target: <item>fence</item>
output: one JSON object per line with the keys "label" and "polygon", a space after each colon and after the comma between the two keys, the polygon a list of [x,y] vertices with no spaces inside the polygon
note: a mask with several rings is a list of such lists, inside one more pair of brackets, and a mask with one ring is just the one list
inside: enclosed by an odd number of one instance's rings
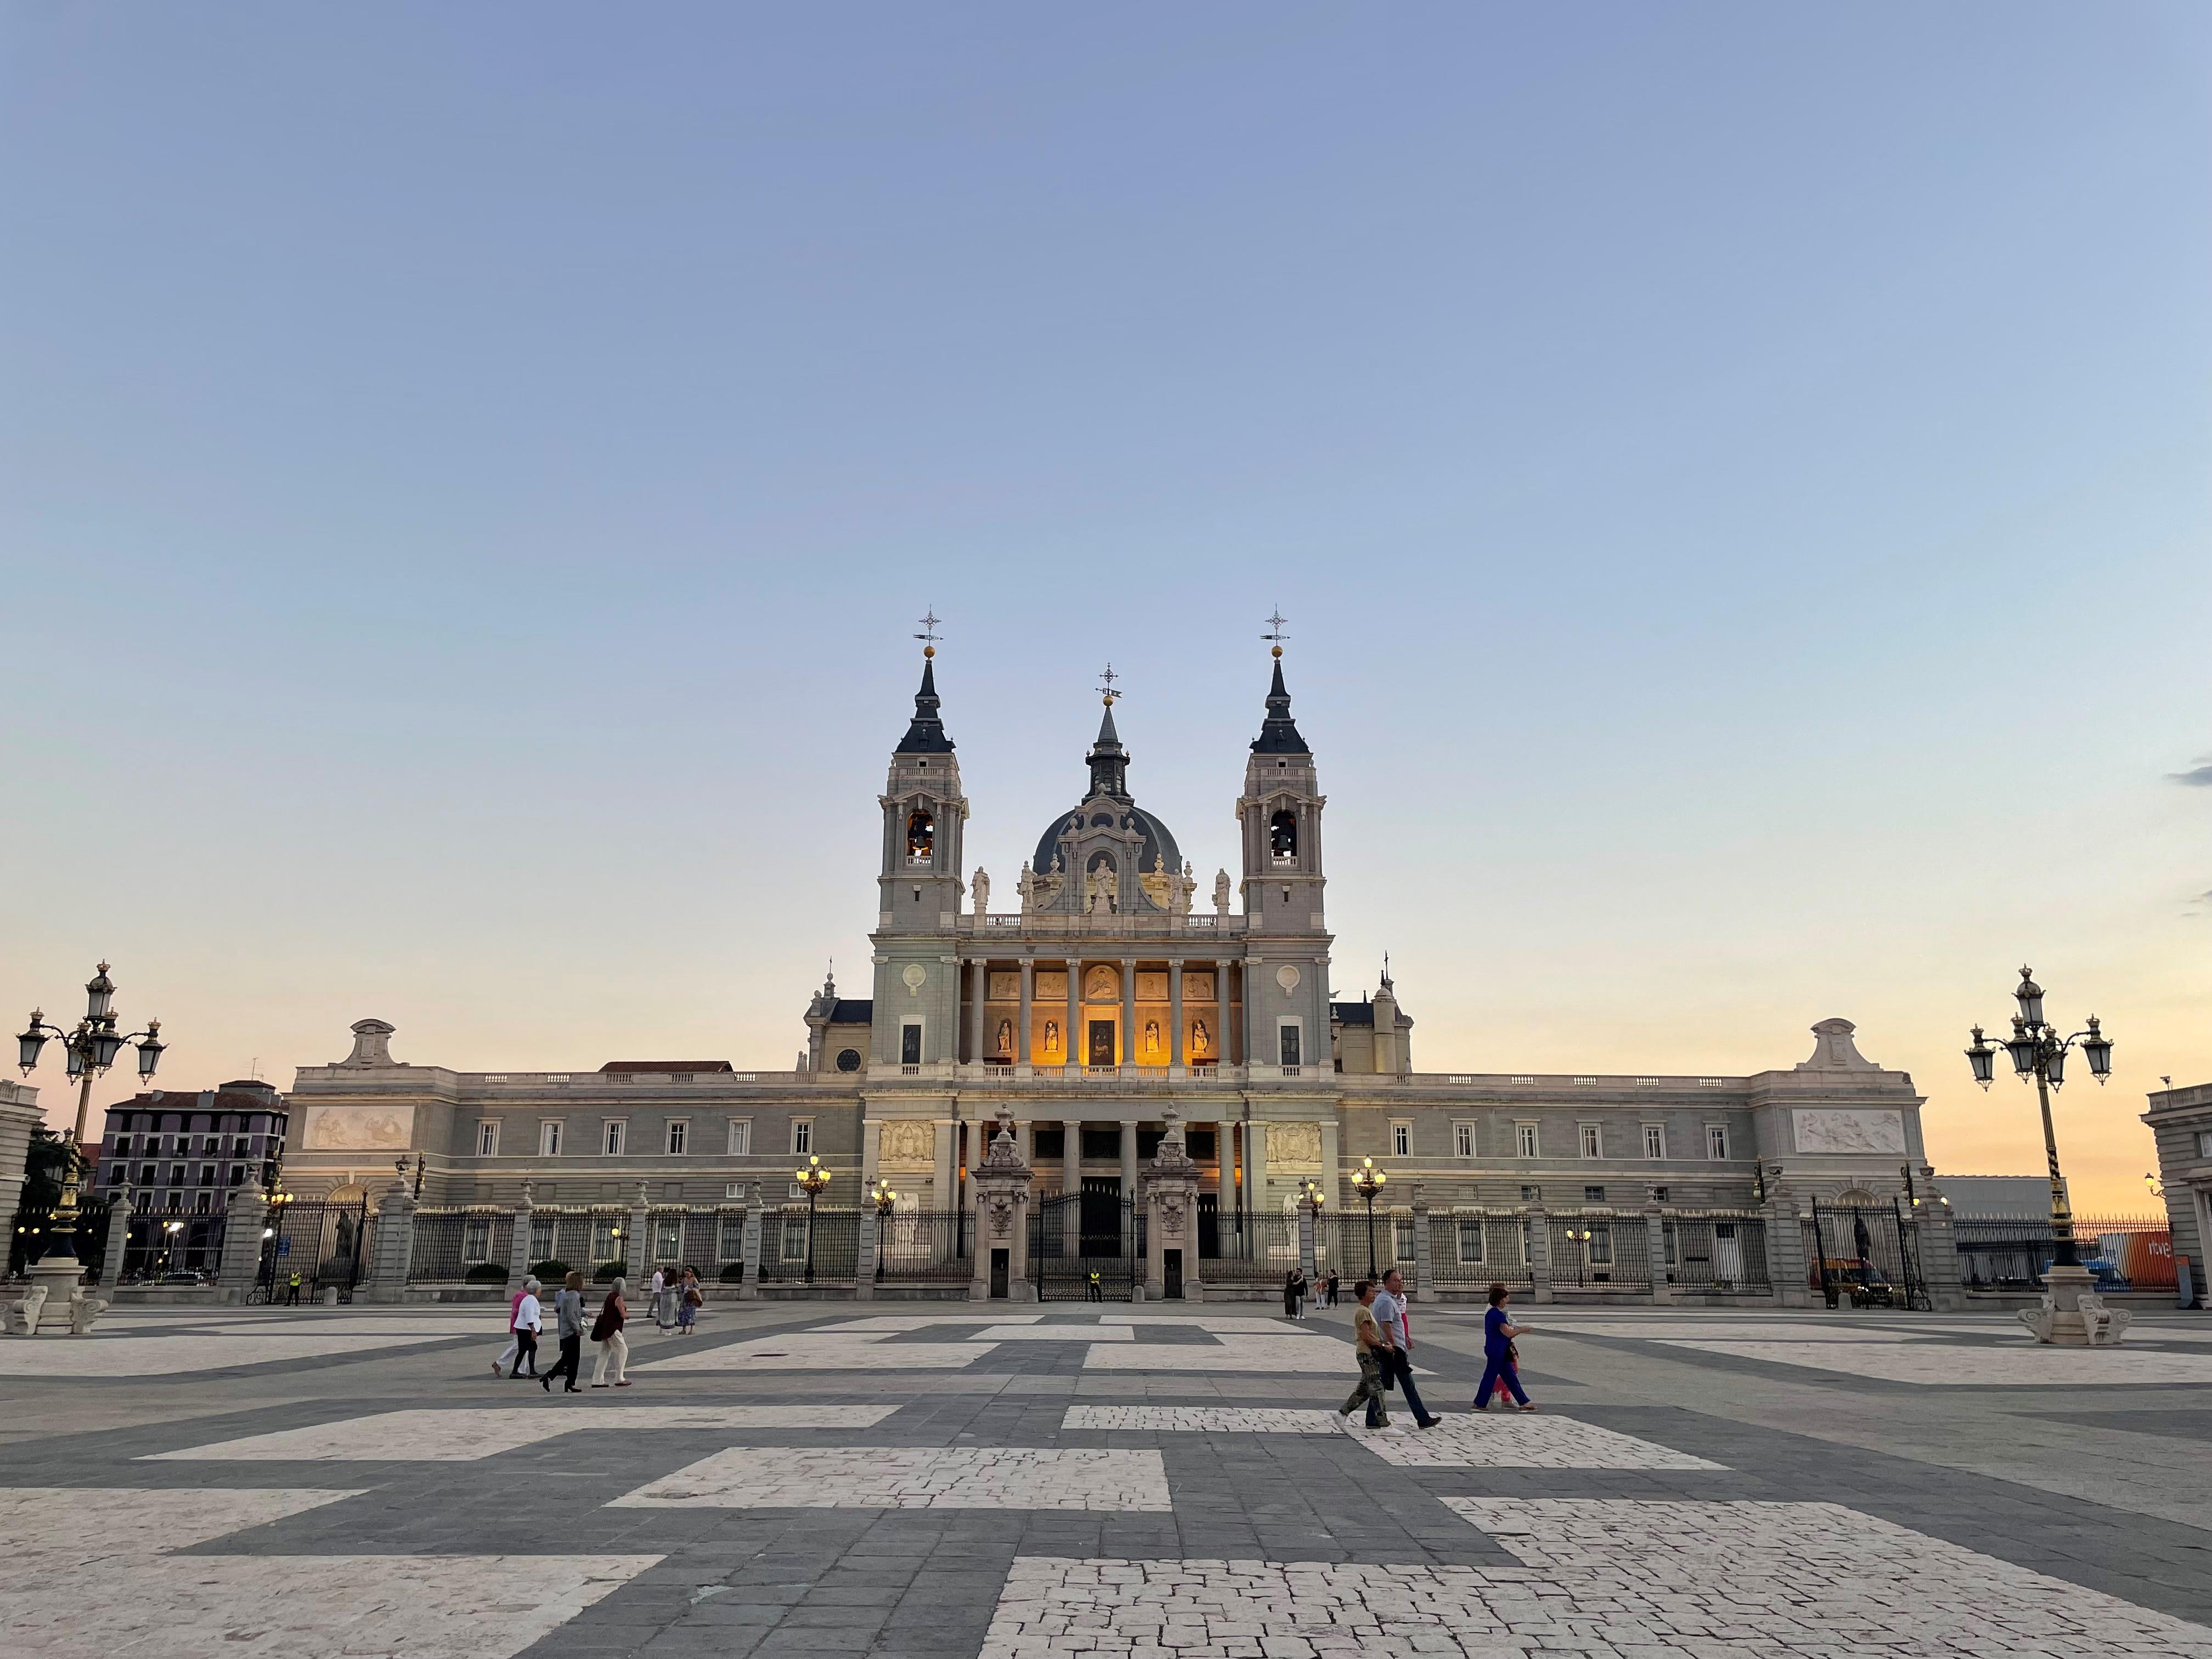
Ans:
{"label": "fence", "polygon": [[409,1285],[476,1283],[503,1285],[508,1277],[515,1214],[511,1211],[481,1208],[459,1211],[419,1211],[415,1214],[408,1277]]}
{"label": "fence", "polygon": [[789,1207],[768,1212],[763,1218],[759,1273],[761,1285],[854,1285],[857,1279],[860,1214],[858,1210]]}
{"label": "fence", "polygon": [[1554,1291],[1586,1289],[1617,1291],[1650,1291],[1652,1283],[1648,1229],[1643,1214],[1595,1211],[1550,1212],[1548,1218],[1551,1283]]}
{"label": "fence", "polygon": [[[2056,1251],[2050,1221],[2045,1218],[1958,1215],[1951,1222],[1963,1285],[1968,1291],[2039,1291]],[[2176,1273],[2168,1219],[2163,1216],[2074,1218],[2078,1261],[2095,1276],[2100,1291],[2167,1290],[2176,1288]]]}
{"label": "fence", "polygon": [[1279,1288],[1287,1275],[1300,1266],[1300,1241],[1297,1216],[1263,1212],[1245,1214],[1241,1234],[1232,1224],[1219,1231],[1220,1255],[1200,1260],[1196,1275],[1208,1286]]}
{"label": "fence", "polygon": [[1501,1282],[1516,1290],[1525,1290],[1532,1284],[1528,1221],[1518,1212],[1487,1213],[1463,1212],[1431,1212],[1429,1283],[1440,1291],[1482,1292],[1492,1282]]}
{"label": "fence", "polygon": [[1772,1293],[1764,1218],[1754,1214],[1713,1212],[1670,1214],[1664,1222],[1667,1282],[1691,1293]]}
{"label": "fence", "polygon": [[963,1285],[970,1281],[974,1272],[970,1219],[959,1211],[899,1211],[878,1221],[874,1282],[881,1287]]}

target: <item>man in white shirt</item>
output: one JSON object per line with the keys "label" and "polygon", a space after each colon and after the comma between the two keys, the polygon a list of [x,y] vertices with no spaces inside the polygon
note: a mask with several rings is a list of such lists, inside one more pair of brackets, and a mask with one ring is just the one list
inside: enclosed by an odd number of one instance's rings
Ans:
{"label": "man in white shirt", "polygon": [[512,1330],[518,1347],[514,1367],[508,1374],[509,1381],[525,1376],[525,1363],[528,1364],[527,1376],[536,1377],[536,1354],[542,1314],[538,1291],[541,1289],[540,1281],[533,1278],[526,1279],[522,1294],[514,1306]]}
{"label": "man in white shirt", "polygon": [[650,1281],[650,1301],[656,1326],[664,1331],[667,1328],[665,1302],[665,1276],[662,1268],[655,1267]]}
{"label": "man in white shirt", "polygon": [[1387,1342],[1381,1359],[1386,1382],[1395,1379],[1420,1429],[1431,1428],[1439,1419],[1428,1413],[1414,1384],[1410,1358],[1410,1340],[1407,1321],[1406,1287],[1402,1275],[1395,1267],[1385,1274],[1382,1288],[1373,1299],[1372,1311]]}

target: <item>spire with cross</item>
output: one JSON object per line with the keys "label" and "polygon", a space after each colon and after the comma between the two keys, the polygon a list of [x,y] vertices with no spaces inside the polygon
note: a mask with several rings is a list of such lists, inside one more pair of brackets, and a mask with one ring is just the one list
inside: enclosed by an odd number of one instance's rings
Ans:
{"label": "spire with cross", "polygon": [[934,657],[934,645],[942,636],[936,632],[936,629],[943,619],[935,615],[933,605],[926,610],[925,616],[920,620],[923,630],[912,636],[925,642],[925,657]]}
{"label": "spire with cross", "polygon": [[1123,694],[1115,689],[1116,684],[1121,678],[1113,669],[1109,659],[1102,672],[1101,684],[1094,689],[1100,692],[1106,706],[1109,708]]}

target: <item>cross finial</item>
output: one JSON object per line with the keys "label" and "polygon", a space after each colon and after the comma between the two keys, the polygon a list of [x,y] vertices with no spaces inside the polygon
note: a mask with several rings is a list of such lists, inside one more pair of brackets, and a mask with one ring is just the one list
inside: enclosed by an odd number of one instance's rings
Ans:
{"label": "cross finial", "polygon": [[1265,640],[1277,646],[1289,635],[1283,630],[1287,621],[1279,612],[1278,605],[1273,613],[1266,619],[1271,630],[1261,636]]}
{"label": "cross finial", "polygon": [[1102,695],[1106,704],[1109,707],[1123,695],[1115,689],[1117,681],[1122,678],[1113,670],[1109,659],[1101,675],[1101,684],[1096,688]]}
{"label": "cross finial", "polygon": [[935,615],[933,605],[927,610],[924,617],[919,620],[922,626],[922,631],[912,636],[925,642],[925,656],[934,656],[934,643],[942,637],[935,630],[943,619]]}

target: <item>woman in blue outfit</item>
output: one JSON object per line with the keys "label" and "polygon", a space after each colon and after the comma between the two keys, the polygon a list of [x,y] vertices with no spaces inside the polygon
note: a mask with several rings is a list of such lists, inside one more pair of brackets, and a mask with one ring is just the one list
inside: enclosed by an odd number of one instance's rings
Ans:
{"label": "woman in blue outfit", "polygon": [[1504,1283],[1492,1283],[1489,1289],[1489,1306],[1485,1317],[1485,1346],[1486,1367],[1472,1406],[1475,1411],[1487,1411],[1497,1386],[1501,1378],[1523,1413],[1535,1411],[1517,1378],[1517,1359],[1512,1340],[1528,1329],[1511,1323],[1504,1309],[1510,1293]]}

